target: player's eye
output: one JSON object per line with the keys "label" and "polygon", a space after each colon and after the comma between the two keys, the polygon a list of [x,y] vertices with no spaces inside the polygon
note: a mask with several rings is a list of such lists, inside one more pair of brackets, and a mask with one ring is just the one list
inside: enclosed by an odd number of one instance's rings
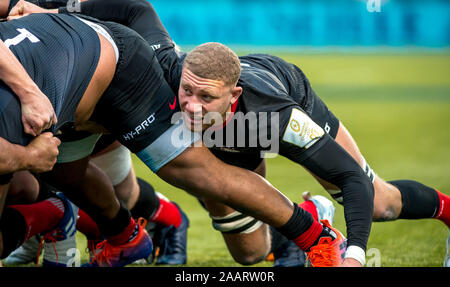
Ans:
{"label": "player's eye", "polygon": [[183,88],[185,94],[190,94],[191,93],[190,89],[185,87],[186,88]]}
{"label": "player's eye", "polygon": [[203,96],[202,94],[202,99],[205,101],[209,102],[213,100],[214,99],[211,95],[205,94]]}

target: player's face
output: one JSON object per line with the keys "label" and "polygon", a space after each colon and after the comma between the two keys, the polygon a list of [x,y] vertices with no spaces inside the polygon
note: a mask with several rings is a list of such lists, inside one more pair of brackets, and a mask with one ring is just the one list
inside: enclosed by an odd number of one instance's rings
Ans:
{"label": "player's face", "polygon": [[195,131],[204,130],[213,125],[221,125],[226,120],[227,112],[231,112],[231,106],[237,99],[243,90],[239,87],[225,85],[223,81],[214,80],[198,77],[188,69],[184,67],[182,74],[179,91],[178,95],[181,109],[182,110],[185,122],[188,128]]}

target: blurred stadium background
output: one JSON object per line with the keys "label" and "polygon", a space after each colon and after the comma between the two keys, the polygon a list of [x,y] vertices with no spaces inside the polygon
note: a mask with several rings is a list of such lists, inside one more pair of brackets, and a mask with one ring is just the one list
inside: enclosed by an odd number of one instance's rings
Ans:
{"label": "blurred stadium background", "polygon": [[[450,76],[450,0],[392,0],[388,1],[344,0],[281,0],[277,1],[259,0],[173,1],[155,0],[151,1],[172,37],[185,52],[202,42],[217,41],[229,45],[239,54],[265,52],[277,55],[298,65],[308,76],[316,92],[352,133],[365,157],[379,176],[388,180],[399,179],[416,179],[450,195]],[[441,266],[445,252],[445,240],[449,231],[442,223],[435,220],[402,221],[387,223],[374,223],[369,243],[368,264],[386,266]],[[164,183],[134,157],[137,174],[149,180],[159,192],[178,202],[189,215],[191,222],[188,243],[188,266],[238,266],[230,256],[220,234],[213,230],[209,217],[193,197]],[[301,201],[301,193],[308,190],[315,194],[327,195],[308,173],[298,166],[281,157],[268,160],[268,180],[294,201]],[[342,206],[337,206],[335,226],[345,232]],[[256,266],[272,266],[266,262]]]}

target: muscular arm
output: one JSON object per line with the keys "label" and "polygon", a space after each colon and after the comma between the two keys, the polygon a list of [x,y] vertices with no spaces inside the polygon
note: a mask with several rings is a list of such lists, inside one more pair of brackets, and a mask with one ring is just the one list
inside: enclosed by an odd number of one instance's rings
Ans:
{"label": "muscular arm", "polygon": [[159,170],[156,174],[161,178],[171,184],[185,190],[198,197],[206,196],[226,204],[242,212],[265,222],[275,227],[283,226],[292,215],[293,207],[292,202],[288,199],[263,178],[253,172],[226,164],[217,159],[206,147],[191,147]]}
{"label": "muscular arm", "polygon": [[40,134],[43,130],[48,129],[51,125],[56,123],[56,116],[50,102],[46,96],[41,92],[39,88],[30,77],[20,62],[9,49],[1,39],[0,41],[0,80],[7,84],[20,100],[22,108],[22,119],[25,132],[34,136]]}
{"label": "muscular arm", "polygon": [[13,144],[2,138],[0,138],[0,175],[11,173],[21,170],[30,170],[36,172],[42,172],[50,170],[53,166],[55,164],[58,153],[58,147],[60,143],[59,139],[55,137],[50,133],[43,133],[32,141],[26,146],[24,146]]}
{"label": "muscular arm", "polygon": [[374,189],[372,184],[367,176],[355,160],[338,144],[326,133],[321,140],[305,151],[301,156],[305,158],[300,163],[306,168],[319,177],[339,187],[342,192],[345,218],[347,227],[348,246],[355,246],[359,247],[365,251],[370,232],[373,212],[373,205]]}
{"label": "muscular arm", "polygon": [[0,19],[2,18],[6,18],[7,14],[8,14],[9,0],[1,0],[0,3]]}
{"label": "muscular arm", "polygon": [[28,161],[28,156],[26,152],[26,147],[19,145],[13,144],[2,138],[0,138],[0,174],[5,174],[14,172],[20,170],[24,169],[28,166],[27,159]]}

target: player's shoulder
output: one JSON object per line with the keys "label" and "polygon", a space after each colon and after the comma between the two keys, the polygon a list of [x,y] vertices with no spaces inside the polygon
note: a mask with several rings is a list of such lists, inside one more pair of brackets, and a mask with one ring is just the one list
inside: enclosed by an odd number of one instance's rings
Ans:
{"label": "player's shoulder", "polygon": [[287,92],[286,87],[286,83],[284,83],[284,77],[278,74],[278,70],[271,67],[272,64],[265,59],[263,54],[258,54],[254,55],[248,55],[246,58],[242,57],[241,62],[241,67],[242,67],[240,79],[238,84],[248,91],[253,91],[260,95],[269,94],[267,95],[286,94]]}

